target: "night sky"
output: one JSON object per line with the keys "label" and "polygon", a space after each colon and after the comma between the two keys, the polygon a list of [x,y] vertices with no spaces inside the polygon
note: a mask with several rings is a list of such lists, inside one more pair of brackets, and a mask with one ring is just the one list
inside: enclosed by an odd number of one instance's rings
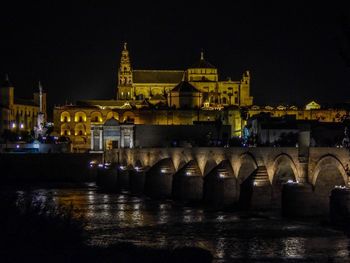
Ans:
{"label": "night sky", "polygon": [[165,1],[161,4],[141,4],[134,2],[110,6],[98,4],[102,1],[85,1],[80,4],[65,3],[53,4],[48,1],[24,4],[13,0],[10,5],[1,3],[0,27],[1,31],[0,52],[0,75],[8,74],[15,87],[15,94],[19,97],[30,97],[40,79],[48,95],[49,105],[62,104],[82,99],[114,99],[118,65],[123,42],[128,42],[134,69],[185,69],[199,59],[201,49],[204,49],[206,59],[218,67],[221,78],[231,77],[238,80],[246,69],[251,70],[252,82],[251,91],[256,104],[304,104],[311,99],[324,103],[333,103],[343,101],[350,101],[350,68],[339,54],[342,48],[347,47],[346,36],[342,29],[344,18],[350,20],[350,8],[344,4],[332,4],[322,4],[317,1],[307,5],[302,1],[282,1],[271,3],[254,3],[245,0],[243,4],[211,1],[211,6],[205,2],[197,5],[179,1]]}

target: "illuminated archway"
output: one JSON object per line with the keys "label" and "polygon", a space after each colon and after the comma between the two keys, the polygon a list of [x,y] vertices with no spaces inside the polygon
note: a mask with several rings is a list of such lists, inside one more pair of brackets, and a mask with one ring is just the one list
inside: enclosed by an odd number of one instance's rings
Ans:
{"label": "illuminated archway", "polygon": [[321,158],[317,163],[313,173],[312,183],[314,187],[315,207],[319,212],[323,214],[327,214],[329,210],[329,196],[331,191],[335,186],[340,185],[345,185],[347,181],[347,175],[344,167],[340,161],[334,156],[330,155],[326,155]]}
{"label": "illuminated archway", "polygon": [[77,136],[82,136],[86,135],[86,129],[84,124],[80,123],[76,124],[74,129],[76,137]]}
{"label": "illuminated archway", "polygon": [[86,114],[86,113],[82,111],[79,111],[75,113],[74,117],[74,121],[77,122],[86,122],[87,119]]}
{"label": "illuminated archway", "polygon": [[62,136],[67,136],[71,135],[71,130],[70,126],[66,123],[65,123],[61,125],[61,129],[60,134]]}
{"label": "illuminated archway", "polygon": [[61,113],[60,117],[60,121],[63,122],[70,122],[71,120],[71,116],[69,112],[67,111],[65,111]]}
{"label": "illuminated archway", "polygon": [[103,120],[101,112],[94,111],[96,112],[92,112],[90,116],[90,121],[93,122],[102,122]]}
{"label": "illuminated archway", "polygon": [[274,207],[281,207],[281,201],[283,184],[288,183],[286,182],[291,181],[295,182],[297,180],[298,176],[298,172],[296,167],[292,159],[289,155],[285,154],[280,154],[275,158],[273,166],[273,171],[272,178],[270,179],[272,186],[272,203]]}

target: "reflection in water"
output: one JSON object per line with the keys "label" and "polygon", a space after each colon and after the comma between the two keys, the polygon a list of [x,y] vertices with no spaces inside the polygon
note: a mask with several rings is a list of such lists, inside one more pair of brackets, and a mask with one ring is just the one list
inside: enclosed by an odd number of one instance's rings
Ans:
{"label": "reflection in water", "polygon": [[281,220],[277,217],[268,216],[264,217],[250,217],[244,214],[225,212],[210,212],[200,208],[182,207],[174,204],[170,201],[157,201],[130,196],[126,194],[112,194],[100,193],[94,185],[83,188],[55,189],[40,189],[29,191],[17,191],[18,196],[24,198],[30,197],[33,202],[52,200],[57,206],[73,207],[74,216],[78,217],[83,216],[86,222],[86,230],[89,237],[88,244],[103,246],[122,241],[131,242],[138,245],[162,247],[195,246],[210,250],[218,262],[231,261],[244,262],[248,259],[268,262],[272,260],[294,262],[322,261],[325,257],[331,258],[334,262],[349,262],[349,241],[341,232],[319,226],[319,222],[303,223]]}
{"label": "reflection in water", "polygon": [[283,253],[282,254],[287,257],[290,258],[297,258],[301,256],[301,255],[305,255],[305,247],[304,249],[305,238],[295,237],[288,237],[282,240],[283,246],[283,250],[282,248]]}

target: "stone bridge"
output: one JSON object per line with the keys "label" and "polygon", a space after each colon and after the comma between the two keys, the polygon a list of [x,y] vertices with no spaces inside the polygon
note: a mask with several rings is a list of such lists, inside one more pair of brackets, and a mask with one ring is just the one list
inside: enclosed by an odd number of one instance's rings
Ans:
{"label": "stone bridge", "polygon": [[[158,182],[151,191],[158,191],[165,195],[170,193],[183,199],[199,198],[203,194],[205,199],[215,202],[219,200],[221,204],[229,204],[244,198],[247,192],[251,193],[248,198],[250,203],[273,203],[280,207],[282,184],[289,182],[300,182],[309,184],[318,198],[317,202],[327,204],[330,191],[335,185],[347,185],[349,181],[347,174],[350,156],[348,150],[341,148],[308,147],[305,154],[299,147],[268,147],[236,148],[154,148],[132,149],[117,149],[105,152],[105,162],[118,163],[121,167],[125,167],[129,171],[136,173],[141,171],[152,175],[163,179],[168,178],[164,184]],[[193,177],[198,179],[195,184]]]}

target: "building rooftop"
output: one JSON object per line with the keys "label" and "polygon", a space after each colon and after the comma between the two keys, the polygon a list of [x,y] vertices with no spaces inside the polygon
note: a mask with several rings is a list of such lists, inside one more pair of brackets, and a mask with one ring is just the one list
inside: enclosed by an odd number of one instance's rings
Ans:
{"label": "building rooftop", "polygon": [[133,70],[133,82],[136,83],[174,83],[174,84],[178,83],[183,80],[184,72],[183,70]]}
{"label": "building rooftop", "polygon": [[196,93],[200,93],[200,91],[188,82],[186,81],[181,81],[179,84],[174,87],[171,91],[174,92],[179,92]]}
{"label": "building rooftop", "polygon": [[37,104],[32,100],[23,99],[19,98],[14,98],[14,104],[24,105],[31,106],[40,106]]}

